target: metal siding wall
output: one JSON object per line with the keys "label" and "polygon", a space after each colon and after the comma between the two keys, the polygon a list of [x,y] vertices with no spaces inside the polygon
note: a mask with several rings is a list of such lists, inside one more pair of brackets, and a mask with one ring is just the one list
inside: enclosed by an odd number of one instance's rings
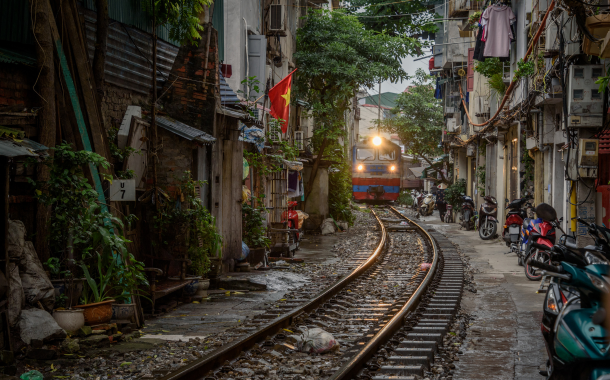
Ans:
{"label": "metal siding wall", "polygon": [[213,27],[217,30],[218,36],[218,49],[219,61],[222,62],[224,61],[224,40],[225,36],[224,19],[224,0],[215,0],[214,5],[213,19],[212,21]]}
{"label": "metal siding wall", "polygon": [[[141,8],[141,0],[108,0],[109,18],[137,28],[152,34],[151,19]],[[180,46],[180,42],[169,39],[169,29],[165,26],[157,26],[157,37],[176,46]],[[91,10],[96,11],[94,0],[84,0],[82,1],[84,8]]]}
{"label": "metal siding wall", "polygon": [[34,37],[31,31],[31,24],[29,8],[29,2],[24,0],[0,0],[0,40],[5,41],[23,44],[32,45],[34,44]]}

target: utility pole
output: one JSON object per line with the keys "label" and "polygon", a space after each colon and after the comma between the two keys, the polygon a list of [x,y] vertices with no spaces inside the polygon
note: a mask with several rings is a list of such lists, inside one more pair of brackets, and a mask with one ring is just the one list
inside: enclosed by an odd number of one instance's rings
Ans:
{"label": "utility pole", "polygon": [[378,122],[377,133],[379,136],[380,132],[381,114],[381,80],[379,83],[378,103]]}

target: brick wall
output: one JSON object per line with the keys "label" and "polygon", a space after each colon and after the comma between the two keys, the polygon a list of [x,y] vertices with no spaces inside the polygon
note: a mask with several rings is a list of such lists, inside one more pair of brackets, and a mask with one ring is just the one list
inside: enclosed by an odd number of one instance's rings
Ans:
{"label": "brick wall", "polygon": [[150,97],[124,89],[120,88],[106,82],[105,87],[104,94],[101,100],[101,104],[102,116],[104,120],[104,124],[107,128],[113,126],[119,127],[128,106],[131,105],[138,105],[144,107],[142,108],[150,109]]}
{"label": "brick wall", "polygon": [[0,106],[21,106],[28,107],[39,106],[38,97],[31,88],[37,76],[35,69],[22,65],[4,63],[0,63]]}
{"label": "brick wall", "polygon": [[[169,78],[166,82],[162,91],[163,96],[161,100],[168,115],[192,127],[212,133],[215,108],[215,85],[218,81],[218,72],[216,66],[218,52],[217,47],[217,32],[212,28],[210,48],[208,52],[208,74],[205,85],[203,84],[205,59],[206,54],[205,49],[206,42],[205,38],[196,46],[190,44],[181,47],[175,60]],[[206,37],[207,29],[199,33]],[[187,79],[175,79],[179,77]]]}
{"label": "brick wall", "polygon": [[[163,145],[158,154],[159,160],[157,164],[157,181],[160,186],[172,192],[179,182],[185,171],[193,169],[193,150],[197,148],[197,144],[193,141],[188,140],[170,132],[158,126],[158,134],[159,146]],[[147,182],[152,184],[152,171],[151,171]]]}

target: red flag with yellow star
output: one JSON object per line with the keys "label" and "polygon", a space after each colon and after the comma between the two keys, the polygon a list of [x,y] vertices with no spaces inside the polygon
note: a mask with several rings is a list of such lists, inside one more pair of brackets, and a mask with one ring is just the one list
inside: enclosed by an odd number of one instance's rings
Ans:
{"label": "red flag with yellow star", "polygon": [[269,97],[271,102],[270,115],[277,119],[283,119],[284,121],[281,126],[282,133],[286,133],[288,125],[289,116],[292,74],[297,70],[295,69],[270,90],[269,91]]}

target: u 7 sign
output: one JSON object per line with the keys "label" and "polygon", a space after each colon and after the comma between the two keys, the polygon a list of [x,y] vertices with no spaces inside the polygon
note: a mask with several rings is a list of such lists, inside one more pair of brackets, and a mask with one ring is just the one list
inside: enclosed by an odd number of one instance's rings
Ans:
{"label": "u 7 sign", "polygon": [[136,190],[135,179],[129,179],[123,180],[115,179],[110,186],[110,201],[136,201]]}

